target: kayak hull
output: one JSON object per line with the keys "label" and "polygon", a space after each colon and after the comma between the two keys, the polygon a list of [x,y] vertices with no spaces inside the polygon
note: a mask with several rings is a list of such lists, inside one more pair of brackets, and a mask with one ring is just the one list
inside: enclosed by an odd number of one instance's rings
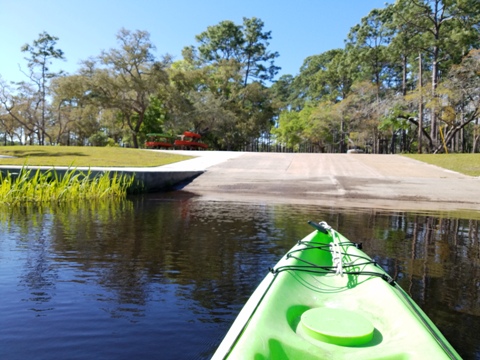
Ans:
{"label": "kayak hull", "polygon": [[460,359],[460,357],[432,322],[404,291],[369,257],[340,234],[327,227],[327,231],[314,231],[290,250],[267,275],[247,302],[214,355],[213,359],[408,359]]}

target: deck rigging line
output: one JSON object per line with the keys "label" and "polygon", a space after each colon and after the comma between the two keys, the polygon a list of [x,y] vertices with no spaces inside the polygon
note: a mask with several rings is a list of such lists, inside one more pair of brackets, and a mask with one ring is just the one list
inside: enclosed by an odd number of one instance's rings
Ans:
{"label": "deck rigging line", "polygon": [[[379,266],[375,261],[365,256],[350,254],[344,251],[338,251],[339,248],[343,248],[351,246],[361,249],[361,244],[357,244],[349,242],[338,242],[335,256],[340,257],[341,264],[341,271],[339,271],[338,261],[331,266],[325,266],[319,265],[301,258],[295,254],[297,253],[312,250],[318,250],[332,253],[332,247],[328,244],[316,242],[309,242],[299,241],[298,244],[305,247],[291,251],[286,255],[287,259],[292,258],[305,265],[286,265],[271,269],[269,270],[274,274],[285,271],[299,271],[317,274],[356,275],[376,276],[381,278],[390,284],[395,286],[395,280],[390,276],[384,272],[367,271],[363,270],[352,270],[351,268],[363,267],[369,264],[376,266]],[[355,258],[355,260],[343,263],[342,258],[346,256],[351,258]],[[361,262],[357,262],[357,260],[364,260]]]}

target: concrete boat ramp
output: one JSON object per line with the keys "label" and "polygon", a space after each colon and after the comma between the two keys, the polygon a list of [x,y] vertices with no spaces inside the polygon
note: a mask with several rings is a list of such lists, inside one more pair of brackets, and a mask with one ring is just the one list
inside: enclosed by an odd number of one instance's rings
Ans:
{"label": "concrete boat ramp", "polygon": [[400,155],[273,153],[253,153],[187,152],[199,158],[170,165],[179,170],[183,165],[187,169],[188,162],[197,169],[206,171],[187,185],[182,190],[209,199],[223,201],[247,201],[275,203],[288,203],[346,207],[361,207],[396,210],[480,210],[480,178],[468,176],[414,160]]}

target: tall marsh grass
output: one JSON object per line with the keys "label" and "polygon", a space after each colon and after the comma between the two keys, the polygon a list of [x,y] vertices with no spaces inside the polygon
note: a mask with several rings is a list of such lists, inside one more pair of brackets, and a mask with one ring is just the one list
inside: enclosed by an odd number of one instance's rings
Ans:
{"label": "tall marsh grass", "polygon": [[42,171],[39,169],[34,172],[24,167],[17,173],[0,174],[0,204],[16,205],[20,204],[31,203],[66,202],[74,200],[92,200],[112,198],[125,198],[128,189],[132,184],[135,178],[124,175],[112,174],[105,172],[100,175],[93,175],[91,171],[85,172],[75,170],[77,169],[69,170],[61,176],[55,169],[46,170]]}

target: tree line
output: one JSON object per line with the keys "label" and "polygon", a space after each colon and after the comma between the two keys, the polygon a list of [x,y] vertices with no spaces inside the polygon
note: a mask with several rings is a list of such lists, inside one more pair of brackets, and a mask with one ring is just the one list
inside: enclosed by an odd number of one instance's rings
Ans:
{"label": "tree line", "polygon": [[50,71],[51,62],[64,58],[63,51],[57,47],[58,38],[43,31],[35,41],[22,47],[27,62],[26,81],[10,84],[0,78],[0,127],[4,144],[118,145],[142,147],[147,133],[179,134],[186,130],[200,133],[212,149],[239,150],[253,144],[272,144],[295,151],[344,152],[352,148],[375,153],[416,152],[478,152],[480,145],[480,2],[476,0],[399,0],[380,9],[374,9],[351,29],[342,48],[307,57],[297,75],[284,75],[276,79],[280,68],[274,64],[279,54],[269,49],[272,32],[264,30],[264,23],[258,18],[244,18],[241,25],[228,20],[209,27],[195,38],[196,44],[183,48],[181,60],[174,61],[168,54],[157,58],[148,32],[122,29],[117,33],[118,46],[82,62],[78,71],[73,75]]}

